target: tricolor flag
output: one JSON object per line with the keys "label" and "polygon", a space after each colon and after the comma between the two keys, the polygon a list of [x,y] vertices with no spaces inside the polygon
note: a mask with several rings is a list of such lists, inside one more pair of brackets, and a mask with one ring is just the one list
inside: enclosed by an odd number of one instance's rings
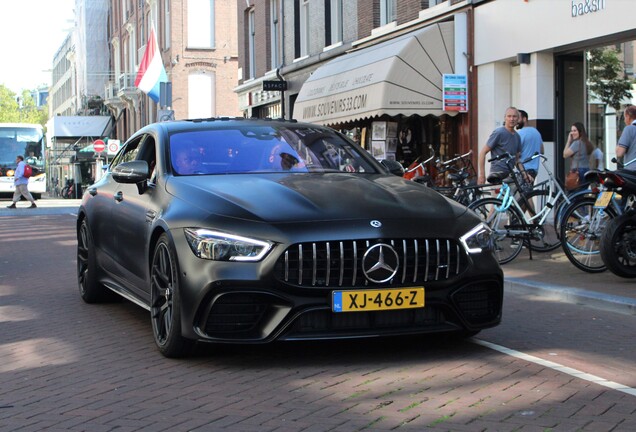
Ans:
{"label": "tricolor flag", "polygon": [[135,82],[135,86],[147,94],[153,101],[158,102],[160,97],[160,83],[168,81],[166,72],[162,60],[158,43],[155,35],[154,26],[151,29],[145,52],[141,62],[139,68]]}

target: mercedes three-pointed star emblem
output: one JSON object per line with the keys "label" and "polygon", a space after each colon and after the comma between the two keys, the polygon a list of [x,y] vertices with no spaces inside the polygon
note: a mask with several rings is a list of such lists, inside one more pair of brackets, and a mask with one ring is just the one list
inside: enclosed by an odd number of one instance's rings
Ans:
{"label": "mercedes three-pointed star emblem", "polygon": [[365,276],[369,281],[376,283],[383,283],[392,279],[397,273],[399,265],[399,258],[397,253],[392,246],[382,243],[378,243],[369,248],[365,253],[362,259],[362,269]]}

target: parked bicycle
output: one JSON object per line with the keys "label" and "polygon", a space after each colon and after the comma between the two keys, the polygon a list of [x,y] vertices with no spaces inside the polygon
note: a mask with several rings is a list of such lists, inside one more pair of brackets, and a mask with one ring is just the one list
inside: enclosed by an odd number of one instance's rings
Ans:
{"label": "parked bicycle", "polygon": [[[563,210],[561,229],[562,247],[566,256],[573,265],[582,270],[591,273],[597,273],[605,271],[608,267],[601,253],[603,234],[606,230],[608,225],[614,224],[613,220],[624,214],[622,198],[616,191],[616,184],[613,171],[590,170],[585,175],[586,180],[599,185],[585,192],[571,197],[571,204]],[[625,164],[630,165],[634,160]],[[619,169],[624,167],[620,163]],[[615,158],[612,162],[617,163]]]}
{"label": "parked bicycle", "polygon": [[457,156],[447,161],[442,162],[438,162],[438,173],[445,176],[446,185],[443,186],[433,185],[430,187],[445,196],[466,206],[484,196],[484,189],[492,187],[489,185],[477,185],[475,182],[476,175],[472,161],[472,150],[465,154]]}
{"label": "parked bicycle", "polygon": [[545,156],[536,154],[520,164],[539,157],[549,179],[534,186],[525,180],[526,176],[516,163],[515,156],[505,153],[488,161],[504,160],[510,169],[510,175],[504,179],[491,175],[488,179],[489,183],[501,185],[497,197],[482,198],[469,205],[490,227],[494,231],[496,255],[500,264],[508,263],[518,256],[525,244],[531,251],[546,252],[558,248],[561,242],[557,233],[559,222],[555,209],[563,202],[570,203],[566,192],[548,167]]}
{"label": "parked bicycle", "polygon": [[75,198],[75,195],[74,197],[75,192],[74,187],[75,189],[74,183],[72,179],[67,179],[65,185],[62,189],[60,193],[61,198],[70,199]]}
{"label": "parked bicycle", "polygon": [[405,170],[403,177],[406,179],[415,181],[429,186],[433,186],[433,179],[436,174],[436,170],[434,169],[435,161],[435,153],[433,147],[429,145],[429,157],[424,159],[419,158],[408,167]]}

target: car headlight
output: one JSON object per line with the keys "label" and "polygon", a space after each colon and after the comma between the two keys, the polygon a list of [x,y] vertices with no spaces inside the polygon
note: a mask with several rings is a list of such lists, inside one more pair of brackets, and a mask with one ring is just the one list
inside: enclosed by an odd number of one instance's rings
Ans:
{"label": "car headlight", "polygon": [[253,262],[261,260],[272,248],[274,243],[229,234],[205,229],[189,228],[184,229],[186,239],[194,254],[200,258],[218,261],[249,261]]}
{"label": "car headlight", "polygon": [[485,250],[493,250],[493,240],[492,231],[486,224],[481,223],[459,238],[460,241],[468,253],[479,253]]}

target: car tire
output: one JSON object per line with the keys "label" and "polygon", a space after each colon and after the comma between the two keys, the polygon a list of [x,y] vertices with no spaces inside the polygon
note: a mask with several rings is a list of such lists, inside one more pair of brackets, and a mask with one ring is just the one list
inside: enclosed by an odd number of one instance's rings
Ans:
{"label": "car tire", "polygon": [[602,234],[600,245],[600,254],[603,261],[611,272],[620,277],[627,278],[636,278],[636,221],[633,214],[628,213],[609,221]]}
{"label": "car tire", "polygon": [[98,303],[114,299],[116,296],[99,282],[99,274],[94,245],[92,235],[87,220],[83,219],[78,230],[77,243],[77,270],[78,286],[81,298],[87,303]]}
{"label": "car tire", "polygon": [[182,337],[181,318],[181,312],[178,265],[176,254],[168,236],[164,233],[159,238],[154,250],[150,272],[151,314],[151,320],[155,342],[159,350],[165,357],[172,358],[184,357],[190,354],[194,346],[194,341]]}

